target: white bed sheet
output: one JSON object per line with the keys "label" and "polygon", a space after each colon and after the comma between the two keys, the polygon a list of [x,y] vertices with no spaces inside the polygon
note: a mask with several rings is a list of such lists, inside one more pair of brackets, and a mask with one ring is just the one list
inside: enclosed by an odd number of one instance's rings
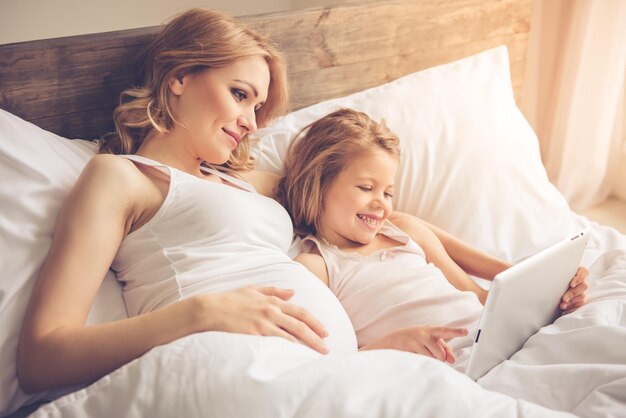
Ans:
{"label": "white bed sheet", "polygon": [[509,360],[499,365],[476,383],[443,363],[421,356],[387,350],[364,352],[343,356],[322,356],[307,348],[278,339],[212,332],[193,335],[154,349],[142,357],[83,389],[41,407],[33,417],[185,416],[254,417],[403,417],[427,416],[446,417],[533,417],[570,416],[593,417],[618,417],[626,414],[626,237],[609,228],[590,222],[586,218],[574,215],[577,226],[591,228],[591,240],[584,259],[590,270],[589,304],[573,313],[559,318],[555,323],[540,330]]}

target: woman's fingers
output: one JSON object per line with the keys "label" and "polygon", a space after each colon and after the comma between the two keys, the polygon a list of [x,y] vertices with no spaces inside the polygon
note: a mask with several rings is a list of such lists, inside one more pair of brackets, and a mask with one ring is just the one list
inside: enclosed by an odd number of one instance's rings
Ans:
{"label": "woman's fingers", "polygon": [[[213,325],[207,329],[221,330],[229,332],[237,332],[256,335],[273,336],[278,336],[294,342],[301,342],[322,353],[328,353],[327,349],[322,338],[328,334],[323,324],[305,309],[287,302],[294,294],[294,290],[272,287],[248,287],[221,294],[206,295],[209,297],[218,300],[217,304],[222,306],[219,311],[222,315],[221,319],[217,318],[217,326]],[[216,318],[216,315],[207,315],[212,318]]]}
{"label": "woman's fingers", "polygon": [[317,351],[324,354],[328,353],[328,349],[321,338],[328,336],[328,333],[324,325],[305,309],[285,301],[293,296],[294,291],[290,289],[284,289],[272,287],[257,288],[260,292],[269,297],[270,301],[277,309],[271,312],[275,313],[275,317],[269,318],[280,330],[280,335],[284,332],[301,341]]}
{"label": "woman's fingers", "polygon": [[283,303],[281,307],[284,313],[291,316],[304,323],[320,337],[328,337],[328,332],[325,327],[321,322],[305,309],[289,303]]}
{"label": "woman's fingers", "polygon": [[[290,335],[300,340],[307,345],[317,351],[323,354],[327,354],[329,351],[320,335],[315,332],[308,324],[308,323],[299,319],[295,316],[288,314],[283,310],[276,319],[276,325]],[[291,310],[299,311],[304,309],[295,307]],[[307,311],[306,315],[299,312],[297,315],[303,316],[310,315]]]}
{"label": "woman's fingers", "polygon": [[267,327],[262,333],[263,336],[275,336],[283,338],[291,342],[295,343],[299,343],[297,339],[293,336],[287,332],[283,330],[283,329],[272,324]]}
{"label": "woman's fingers", "polygon": [[256,288],[259,292],[267,296],[275,296],[285,301],[289,300],[295,293],[293,289],[288,289],[273,287],[260,287]]}

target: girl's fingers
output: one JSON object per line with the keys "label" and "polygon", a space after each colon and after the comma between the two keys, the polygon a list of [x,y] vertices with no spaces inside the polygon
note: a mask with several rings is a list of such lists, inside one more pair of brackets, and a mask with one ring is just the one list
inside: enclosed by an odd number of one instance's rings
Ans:
{"label": "girl's fingers", "polygon": [[433,358],[443,361],[445,361],[447,356],[446,347],[445,341],[441,339],[436,340],[430,339],[426,342],[425,346],[428,350]]}
{"label": "girl's fingers", "polygon": [[586,295],[584,294],[580,294],[571,299],[570,301],[566,303],[564,308],[562,309],[569,309],[574,310],[586,304]]}
{"label": "girl's fingers", "polygon": [[444,360],[449,363],[451,364],[455,363],[456,360],[452,352],[452,351],[447,343],[441,339],[440,338],[440,343],[443,347],[445,350],[446,356]]}
{"label": "girl's fingers", "polygon": [[579,285],[586,281],[586,280],[588,276],[589,272],[585,267],[581,266],[577,269],[577,270],[574,276],[570,282],[570,288],[574,288]]}
{"label": "girl's fingers", "polygon": [[468,331],[467,329],[461,328],[439,327],[434,327],[431,334],[433,337],[440,338],[447,341],[453,338],[467,335]]}
{"label": "girl's fingers", "polygon": [[580,283],[575,287],[569,290],[573,293],[573,296],[581,295],[587,291],[589,287],[588,281],[584,281]]}
{"label": "girl's fingers", "polygon": [[578,298],[585,295],[588,288],[588,283],[585,281],[572,288],[563,294],[561,302],[569,305],[573,299]]}
{"label": "girl's fingers", "polygon": [[587,279],[589,273],[588,269],[582,266],[580,266],[577,270],[577,271],[574,278],[575,280],[574,286],[575,286],[582,283],[583,282]]}

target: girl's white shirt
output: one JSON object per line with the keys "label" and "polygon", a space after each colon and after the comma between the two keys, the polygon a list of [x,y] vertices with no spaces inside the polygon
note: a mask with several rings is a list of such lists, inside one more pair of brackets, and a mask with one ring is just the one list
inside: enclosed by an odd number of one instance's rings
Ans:
{"label": "girl's white shirt", "polygon": [[346,252],[318,237],[310,236],[302,240],[301,246],[302,252],[310,252],[313,245],[317,246],[326,264],[329,281],[329,287],[338,298],[348,314],[355,330],[359,346],[366,345],[396,329],[420,325],[460,327],[469,329],[468,336],[454,338],[448,342],[457,358],[453,367],[463,371],[466,366],[473,339],[483,308],[476,295],[469,291],[458,291],[434,264],[427,262],[422,248],[405,233],[387,220],[379,233],[399,242],[398,246],[377,250],[366,256],[353,252]]}

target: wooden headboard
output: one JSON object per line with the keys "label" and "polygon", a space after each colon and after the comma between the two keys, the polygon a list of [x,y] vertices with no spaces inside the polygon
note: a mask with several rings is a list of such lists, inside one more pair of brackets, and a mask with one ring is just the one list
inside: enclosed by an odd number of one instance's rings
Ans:
{"label": "wooden headboard", "polygon": [[[523,78],[531,15],[532,0],[403,0],[374,2],[241,17],[244,22],[268,35],[287,58],[293,110],[327,99],[341,96],[390,81],[411,72],[459,59],[504,43],[509,49],[513,82],[518,97]],[[134,57],[160,28],[147,28],[0,45],[0,107],[59,135],[71,138],[97,138],[113,129],[111,114],[118,101],[119,93],[130,85],[129,75]]]}

